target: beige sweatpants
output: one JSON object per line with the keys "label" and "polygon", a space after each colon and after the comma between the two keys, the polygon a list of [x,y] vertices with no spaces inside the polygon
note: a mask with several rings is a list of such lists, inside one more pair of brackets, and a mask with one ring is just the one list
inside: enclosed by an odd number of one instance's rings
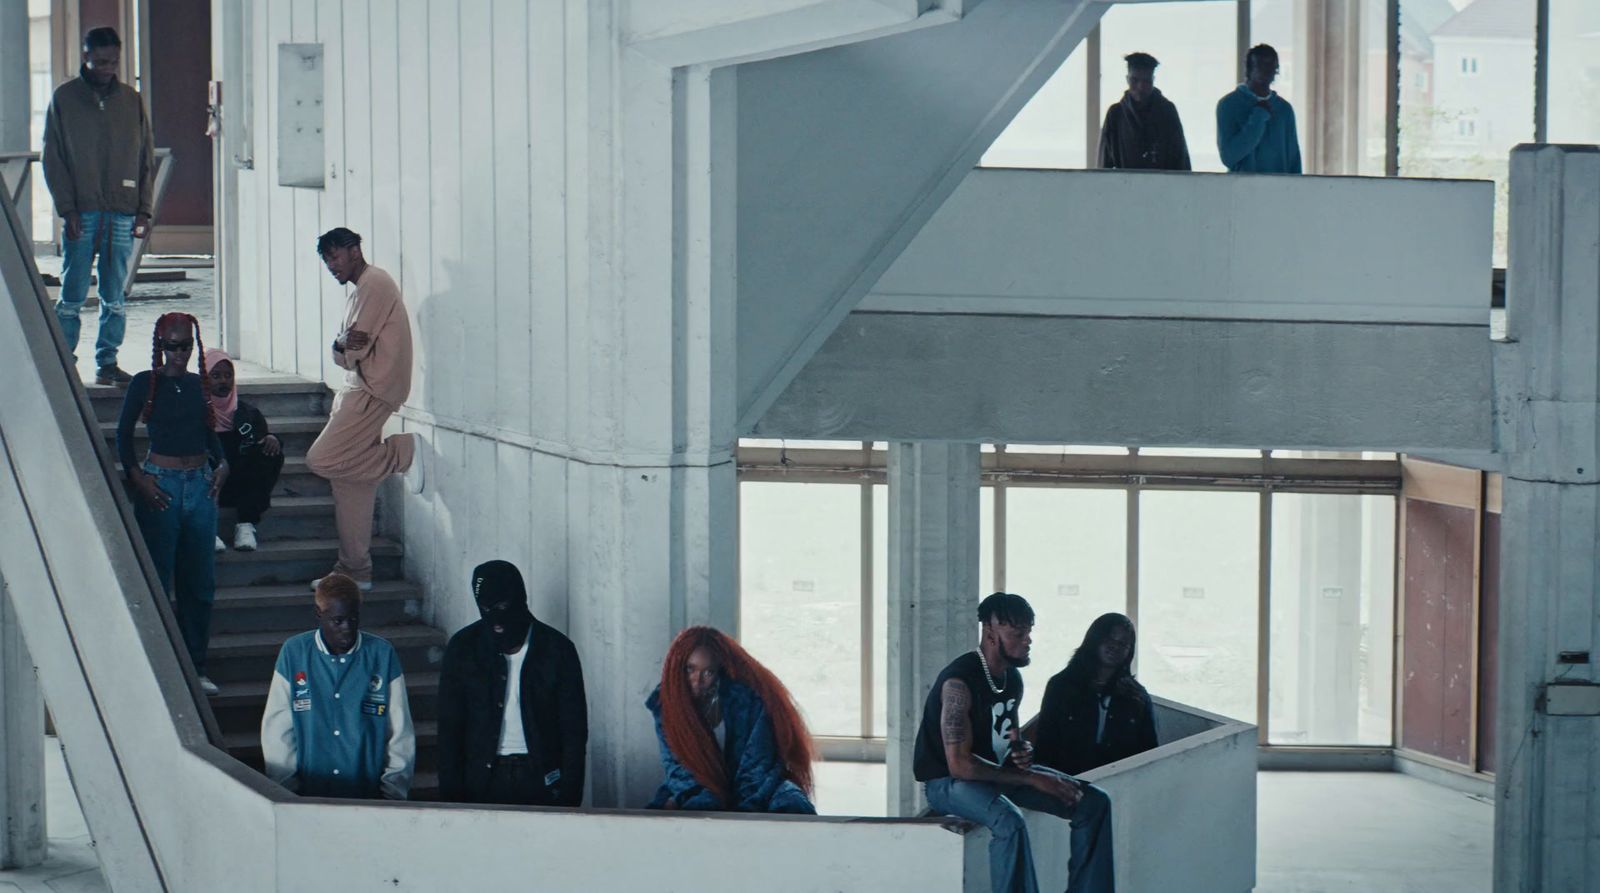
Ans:
{"label": "beige sweatpants", "polygon": [[376,491],[385,476],[406,471],[412,462],[415,446],[412,434],[398,434],[382,439],[383,427],[395,409],[360,389],[344,389],[336,395],[328,423],[307,452],[308,469],[331,482],[340,546],[334,570],[360,581],[372,580],[371,541]]}

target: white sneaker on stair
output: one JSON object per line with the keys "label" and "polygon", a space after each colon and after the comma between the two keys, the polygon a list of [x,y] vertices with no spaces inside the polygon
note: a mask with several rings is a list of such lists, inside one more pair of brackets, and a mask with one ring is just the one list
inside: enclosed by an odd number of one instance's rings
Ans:
{"label": "white sneaker on stair", "polygon": [[215,539],[214,551],[217,553],[222,553],[226,551],[227,547],[223,539],[219,535]]}
{"label": "white sneaker on stair", "polygon": [[254,551],[257,547],[255,525],[250,523],[240,523],[236,525],[233,548],[239,551]]}
{"label": "white sneaker on stair", "polygon": [[201,690],[208,696],[215,696],[220,694],[220,688],[205,675],[201,675],[198,680]]}
{"label": "white sneaker on stair", "polygon": [[[367,581],[356,581],[359,590],[364,593],[372,591],[374,584],[369,580]],[[311,591],[315,592],[322,581],[322,577],[311,581],[309,588]]]}

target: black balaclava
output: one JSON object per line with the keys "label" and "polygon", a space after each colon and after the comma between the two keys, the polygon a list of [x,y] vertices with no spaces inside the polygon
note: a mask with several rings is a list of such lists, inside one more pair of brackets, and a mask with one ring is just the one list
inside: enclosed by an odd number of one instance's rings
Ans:
{"label": "black balaclava", "polygon": [[[533,618],[527,606],[527,596],[522,576],[515,566],[503,560],[494,560],[476,566],[472,576],[472,590],[482,617],[498,650],[504,653],[513,653],[526,641]],[[497,607],[502,602],[507,603],[502,607]]]}

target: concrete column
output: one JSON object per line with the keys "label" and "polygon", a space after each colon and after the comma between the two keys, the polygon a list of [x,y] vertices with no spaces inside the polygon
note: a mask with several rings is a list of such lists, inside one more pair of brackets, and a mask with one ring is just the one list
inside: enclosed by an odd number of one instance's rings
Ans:
{"label": "concrete column", "polygon": [[[0,152],[27,152],[30,148],[31,104],[30,61],[28,0],[0,0]],[[31,233],[32,214],[31,183],[30,188],[24,191],[19,206],[19,212],[25,232]]]}
{"label": "concrete column", "polygon": [[1600,791],[1593,783],[1600,759],[1600,552],[1600,451],[1596,422],[1600,414],[1600,151],[1593,147],[1529,146],[1512,151],[1508,332],[1514,344],[1505,345],[1497,373],[1499,441],[1506,454],[1501,582],[1494,871],[1496,891],[1584,891],[1600,889]]}
{"label": "concrete column", "polygon": [[44,862],[46,855],[43,701],[31,657],[26,648],[5,581],[0,578],[0,819],[5,823],[0,830],[0,869],[28,868]]}
{"label": "concrete column", "polygon": [[1359,172],[1361,144],[1360,111],[1360,78],[1364,61],[1361,36],[1362,0],[1309,0],[1305,8],[1305,63],[1300,67],[1306,80],[1305,101],[1296,111],[1305,117],[1301,133],[1306,174],[1355,174]]}
{"label": "concrete column", "polygon": [[943,443],[894,443],[889,450],[889,523],[887,731],[888,807],[889,815],[913,816],[927,806],[920,786],[911,775],[914,744],[926,699],[938,673],[953,659],[978,643],[979,496],[980,448],[975,444]]}

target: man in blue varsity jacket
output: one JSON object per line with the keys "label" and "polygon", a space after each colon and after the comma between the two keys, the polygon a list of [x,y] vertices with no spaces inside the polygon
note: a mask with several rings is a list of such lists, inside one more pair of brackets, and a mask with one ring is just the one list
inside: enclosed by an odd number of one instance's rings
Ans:
{"label": "man in blue varsity jacket", "polygon": [[394,648],[384,639],[360,632],[361,591],[354,580],[341,574],[329,574],[319,581],[315,594],[318,629],[292,637],[280,650],[262,721],[261,734],[266,776],[303,796],[406,800],[414,774],[415,740],[403,672]]}

